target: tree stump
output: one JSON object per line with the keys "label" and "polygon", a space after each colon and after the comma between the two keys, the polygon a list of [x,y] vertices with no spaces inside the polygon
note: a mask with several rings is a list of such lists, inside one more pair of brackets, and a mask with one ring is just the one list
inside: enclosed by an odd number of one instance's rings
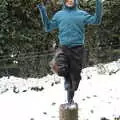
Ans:
{"label": "tree stump", "polygon": [[75,103],[71,105],[65,104],[61,104],[59,110],[59,117],[60,119],[58,120],[78,120],[78,105],[79,104]]}

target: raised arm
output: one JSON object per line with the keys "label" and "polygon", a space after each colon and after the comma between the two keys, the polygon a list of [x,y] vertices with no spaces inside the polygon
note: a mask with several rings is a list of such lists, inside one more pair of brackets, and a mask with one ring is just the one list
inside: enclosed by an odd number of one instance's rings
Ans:
{"label": "raised arm", "polygon": [[103,9],[103,7],[102,0],[96,0],[96,10],[94,15],[91,15],[86,12],[85,13],[85,24],[100,24],[102,19]]}
{"label": "raised arm", "polygon": [[43,25],[44,23],[45,31],[48,32],[52,31],[52,30],[57,28],[57,24],[56,15],[53,16],[52,20],[49,20],[47,14],[46,9],[44,5],[38,4],[37,7],[39,9],[42,19]]}

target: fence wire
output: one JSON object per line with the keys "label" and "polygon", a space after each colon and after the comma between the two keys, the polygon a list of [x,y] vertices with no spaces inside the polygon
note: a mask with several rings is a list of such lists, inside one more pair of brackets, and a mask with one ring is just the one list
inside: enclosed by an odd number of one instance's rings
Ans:
{"label": "fence wire", "polygon": [[49,63],[51,60],[54,54],[54,52],[52,49],[51,51],[37,52],[21,53],[22,54],[7,56],[9,55],[0,56],[0,77],[4,76],[8,76],[12,75],[22,77],[41,77],[47,74],[47,73],[51,73],[50,66],[49,68]]}

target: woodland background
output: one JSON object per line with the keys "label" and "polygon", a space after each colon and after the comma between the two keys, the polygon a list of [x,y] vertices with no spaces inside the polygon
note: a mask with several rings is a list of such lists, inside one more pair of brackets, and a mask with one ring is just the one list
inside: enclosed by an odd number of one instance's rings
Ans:
{"label": "woodland background", "polygon": [[[27,78],[28,77],[41,77],[46,75],[51,72],[48,64],[51,59],[53,55],[53,44],[58,44],[58,40],[57,35],[58,31],[56,30],[50,33],[44,32],[44,28],[40,17],[39,12],[36,6],[39,3],[44,2],[47,8],[49,19],[54,15],[54,13],[62,8],[61,1],[53,0],[52,1],[48,0],[42,0],[44,1],[36,0],[0,0],[0,77],[13,75],[19,77]],[[104,9],[104,13],[101,25],[92,25],[86,26],[86,42],[85,46],[89,53],[89,60],[87,66],[91,66],[95,64],[109,62],[120,58],[120,0],[105,0],[103,3]],[[79,5],[80,9],[83,9],[87,11],[92,14],[94,14],[95,8],[95,0],[89,0],[87,1],[83,0],[79,0]]]}

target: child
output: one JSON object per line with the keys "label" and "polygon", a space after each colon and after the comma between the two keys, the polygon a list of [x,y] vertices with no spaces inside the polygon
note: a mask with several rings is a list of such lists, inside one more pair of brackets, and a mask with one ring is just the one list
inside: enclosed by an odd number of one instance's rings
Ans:
{"label": "child", "polygon": [[36,6],[39,8],[44,26],[45,26],[45,31],[48,32],[52,31],[54,29],[58,29],[59,31],[59,36],[58,34],[59,42],[59,47],[56,51],[56,53],[53,59],[50,64],[50,65],[54,72],[58,74],[59,76],[63,76],[65,80],[65,88],[67,91],[67,99],[69,104],[73,103],[74,92],[78,89],[79,83],[81,79],[82,62],[84,46],[85,34],[85,25],[88,24],[100,24],[102,16],[102,4],[101,0],[96,0],[96,11],[94,15],[91,15],[89,14],[85,11],[79,9],[77,5],[79,5],[78,4],[77,0],[65,0],[64,2],[63,9],[55,13],[55,14],[52,19],[53,20],[49,20],[47,15],[46,10],[44,6],[39,4],[39,5]]}

